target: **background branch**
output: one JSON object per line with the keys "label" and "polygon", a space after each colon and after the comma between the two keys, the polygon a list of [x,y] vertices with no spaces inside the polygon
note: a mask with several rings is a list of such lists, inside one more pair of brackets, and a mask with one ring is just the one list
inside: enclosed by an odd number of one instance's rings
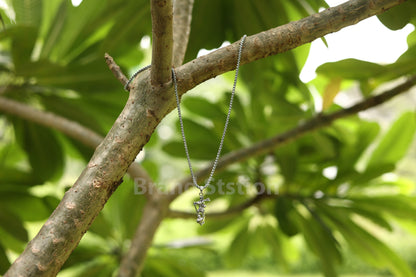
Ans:
{"label": "background branch", "polygon": [[152,56],[151,79],[151,85],[163,85],[169,83],[171,80],[172,54],[173,35],[172,34],[172,15],[173,13],[172,0],[151,0],[152,31],[152,37],[153,41],[152,46]]}
{"label": "background branch", "polygon": [[143,216],[137,228],[128,251],[123,257],[119,270],[118,277],[136,277],[138,273],[142,271],[148,248],[150,247],[157,229],[165,217],[168,209],[169,202],[163,197],[154,197],[147,202],[143,210]]}
{"label": "background branch", "polygon": [[[65,118],[50,112],[38,110],[28,105],[0,96],[0,111],[8,114],[17,116],[40,125],[54,129],[84,144],[85,145],[94,149],[102,142],[104,138],[95,132],[74,121],[69,120]],[[147,186],[145,190],[147,198],[152,192],[157,192],[157,188],[152,184],[154,183],[144,169],[138,163],[132,163],[127,172],[133,180],[136,178],[142,178]]]}
{"label": "background branch", "polygon": [[173,6],[173,59],[172,63],[174,67],[182,65],[185,55],[189,39],[190,32],[191,30],[192,12],[194,0],[174,0]]}
{"label": "background branch", "polygon": [[[231,207],[225,210],[220,212],[216,212],[206,213],[207,218],[211,218],[219,219],[226,218],[240,214],[241,212],[250,207],[264,200],[279,197],[278,193],[275,195],[265,194],[259,194],[254,197],[244,202],[239,205]],[[191,218],[195,219],[195,212],[190,212],[173,210],[169,210],[167,216],[167,217],[172,218],[180,218],[184,219]]]}
{"label": "background branch", "polygon": [[[219,160],[217,167],[217,172],[222,170],[233,163],[240,162],[254,156],[263,154],[293,140],[298,137],[312,131],[329,125],[334,121],[341,118],[357,114],[359,112],[379,105],[389,100],[395,96],[408,90],[416,84],[416,74],[403,83],[392,89],[375,96],[366,99],[359,103],[348,108],[337,111],[330,114],[319,114],[315,117],[284,133],[268,139],[256,143],[249,147],[228,153]],[[192,181],[190,177],[188,177],[178,184],[169,194],[170,199],[173,200],[182,193],[192,186]],[[207,177],[212,168],[212,164],[195,173],[198,182],[202,181],[203,178]]]}

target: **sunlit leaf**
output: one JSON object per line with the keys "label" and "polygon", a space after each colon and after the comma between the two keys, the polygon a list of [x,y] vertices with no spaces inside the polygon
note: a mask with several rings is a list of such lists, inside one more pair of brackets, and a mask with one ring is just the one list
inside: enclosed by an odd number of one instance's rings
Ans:
{"label": "sunlit leaf", "polygon": [[328,84],[325,89],[323,97],[322,109],[323,111],[329,108],[332,104],[334,99],[340,90],[341,83],[342,79],[340,78],[334,78],[336,79],[332,79]]}
{"label": "sunlit leaf", "polygon": [[401,115],[397,121],[393,124],[387,133],[383,138],[374,151],[369,161],[367,166],[370,167],[374,166],[374,167],[387,164],[394,164],[400,159],[404,156],[413,139],[416,128],[416,118],[414,112],[408,112]]}
{"label": "sunlit leaf", "polygon": [[409,23],[412,17],[416,12],[416,5],[414,1],[407,1],[377,16],[380,21],[387,27],[392,30],[398,30],[402,28]]}
{"label": "sunlit leaf", "polygon": [[364,61],[353,59],[347,59],[336,62],[326,63],[318,67],[316,73],[324,75],[330,78],[335,78],[354,79],[361,80],[370,78],[374,78],[386,71],[385,67],[381,65]]}

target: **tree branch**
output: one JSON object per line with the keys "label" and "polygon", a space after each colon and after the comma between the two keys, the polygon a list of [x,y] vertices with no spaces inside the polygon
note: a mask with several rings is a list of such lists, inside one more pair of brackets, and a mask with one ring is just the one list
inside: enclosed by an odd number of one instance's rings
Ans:
{"label": "tree branch", "polygon": [[[249,147],[228,153],[220,159],[216,168],[217,172],[222,170],[233,163],[240,162],[254,156],[260,155],[266,153],[307,133],[329,125],[335,120],[356,114],[361,111],[377,106],[389,100],[395,96],[408,90],[416,84],[416,74],[402,84],[390,90],[384,92],[379,95],[371,97],[349,108],[343,109],[330,114],[320,114],[313,118],[284,133],[268,139],[259,142]],[[187,177],[168,193],[171,200],[172,201],[183,192],[193,185],[191,178]],[[202,181],[203,178],[207,177],[210,172],[212,167],[212,163],[194,174],[198,182]]]}
{"label": "tree branch", "polygon": [[191,28],[192,12],[194,0],[174,0],[173,17],[173,66],[176,67],[182,65],[185,55],[189,39]]}
{"label": "tree branch", "polygon": [[153,40],[152,49],[152,57],[151,80],[151,85],[163,85],[169,83],[171,80],[172,54],[172,46],[173,42],[172,33],[172,12],[173,14],[172,0],[151,0],[152,30],[152,36]]}
{"label": "tree branch", "polygon": [[[293,22],[247,37],[245,43],[241,59],[241,65],[290,50],[348,26],[353,25],[364,19],[383,12],[407,0],[351,0],[338,6],[327,9],[321,12]],[[178,81],[178,88],[181,94],[191,89],[200,83],[229,71],[234,70],[238,52],[239,42],[234,43],[191,61],[176,69]]]}

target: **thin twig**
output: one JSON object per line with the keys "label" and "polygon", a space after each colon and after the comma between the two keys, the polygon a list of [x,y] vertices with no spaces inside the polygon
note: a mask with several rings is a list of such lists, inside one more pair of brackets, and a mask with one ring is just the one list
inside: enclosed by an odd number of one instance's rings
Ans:
{"label": "thin twig", "polygon": [[152,53],[151,84],[161,86],[168,84],[171,80],[172,54],[173,41],[172,26],[173,9],[172,0],[151,0],[152,30],[152,37],[153,41],[152,46]]}
{"label": "thin twig", "polygon": [[[224,169],[231,164],[245,160],[251,157],[263,154],[295,139],[304,134],[329,125],[337,119],[353,115],[359,112],[379,105],[389,100],[395,96],[408,90],[416,84],[416,75],[414,75],[405,82],[390,90],[384,92],[376,96],[371,97],[349,108],[343,109],[330,114],[320,114],[311,119],[288,131],[271,138],[259,142],[249,147],[231,152],[225,155],[218,161],[217,172]],[[179,183],[169,194],[171,201],[192,186],[192,181],[190,176]],[[212,165],[210,164],[194,174],[198,182],[202,181],[203,178],[207,177],[211,169]]]}
{"label": "thin twig", "polygon": [[114,60],[108,53],[105,53],[105,60],[109,68],[117,79],[120,81],[123,86],[124,87],[128,81],[128,79],[123,73],[121,70],[121,69]]}

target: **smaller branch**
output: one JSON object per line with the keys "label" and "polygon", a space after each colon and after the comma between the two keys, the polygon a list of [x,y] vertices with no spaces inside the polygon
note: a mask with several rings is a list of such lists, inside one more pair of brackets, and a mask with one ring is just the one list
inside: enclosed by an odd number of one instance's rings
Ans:
{"label": "smaller branch", "polygon": [[105,60],[109,68],[117,79],[120,81],[124,88],[128,81],[128,79],[123,73],[121,70],[121,69],[114,60],[108,53],[105,53]]}
{"label": "smaller branch", "polygon": [[122,259],[117,277],[135,277],[143,268],[148,248],[150,247],[157,229],[165,217],[168,209],[168,202],[162,197],[159,194],[147,202],[143,210],[143,215],[137,228],[128,251]]}
{"label": "smaller branch", "polygon": [[[206,217],[211,219],[216,218],[214,219],[219,219],[231,217],[239,214],[246,209],[262,201],[268,199],[272,199],[281,196],[277,194],[274,195],[270,194],[257,194],[254,198],[250,199],[245,202],[241,204],[227,209],[223,211],[219,212],[206,213]],[[183,218],[181,219],[195,218],[195,212],[178,211],[174,210],[169,210],[167,216],[169,218]]]}
{"label": "smaller branch", "polygon": [[0,96],[0,111],[9,114],[14,115],[27,120],[59,131],[79,141],[85,145],[95,149],[100,144],[103,139],[103,137],[91,130],[74,121],[69,120],[65,118],[49,112],[35,109],[25,104]]}
{"label": "smaller branch", "polygon": [[151,85],[162,85],[169,83],[171,80],[172,54],[173,41],[172,26],[173,9],[172,4],[172,0],[151,0],[152,31],[153,44],[152,45],[152,56],[151,79]]}
{"label": "smaller branch", "polygon": [[189,39],[190,32],[191,30],[192,12],[194,0],[174,0],[173,15],[173,62],[173,66],[176,67],[182,65],[186,52]]}
{"label": "smaller branch", "polygon": [[[356,114],[361,111],[377,106],[389,100],[395,96],[408,90],[416,84],[416,75],[413,76],[403,83],[392,89],[375,96],[368,98],[357,104],[349,108],[339,110],[339,111],[329,114],[319,114],[311,119],[284,133],[275,136],[269,139],[264,140],[254,144],[252,146],[231,152],[223,156],[219,161],[216,170],[218,172],[224,169],[228,166],[237,162],[240,162],[254,156],[257,156],[266,153],[307,133],[329,125],[335,120]],[[171,201],[172,201],[182,193],[192,186],[192,181],[190,176],[182,181],[168,193]],[[210,165],[202,169],[194,174],[198,182],[202,181],[203,178],[207,177],[210,172],[212,167],[212,162]]]}

